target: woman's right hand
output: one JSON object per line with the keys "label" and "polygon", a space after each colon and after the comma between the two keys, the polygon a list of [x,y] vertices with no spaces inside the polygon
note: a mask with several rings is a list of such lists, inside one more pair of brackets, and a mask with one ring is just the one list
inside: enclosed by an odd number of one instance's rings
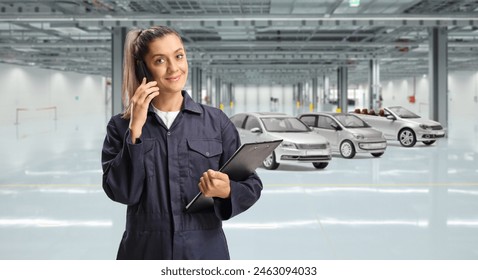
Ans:
{"label": "woman's right hand", "polygon": [[135,140],[140,137],[142,133],[142,128],[146,122],[148,109],[150,103],[152,99],[159,95],[159,88],[156,81],[146,82],[146,78],[143,78],[142,82],[136,90],[130,102],[130,122],[129,126],[131,137],[133,144],[137,141]]}

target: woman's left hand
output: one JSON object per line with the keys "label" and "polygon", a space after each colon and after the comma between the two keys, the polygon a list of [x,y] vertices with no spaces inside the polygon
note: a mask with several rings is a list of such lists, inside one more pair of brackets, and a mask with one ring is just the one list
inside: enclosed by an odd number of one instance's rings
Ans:
{"label": "woman's left hand", "polygon": [[218,197],[226,199],[230,197],[231,190],[230,189],[230,182],[229,178],[227,174],[209,169],[208,171],[204,172],[202,177],[200,178],[199,187],[200,191],[207,197]]}

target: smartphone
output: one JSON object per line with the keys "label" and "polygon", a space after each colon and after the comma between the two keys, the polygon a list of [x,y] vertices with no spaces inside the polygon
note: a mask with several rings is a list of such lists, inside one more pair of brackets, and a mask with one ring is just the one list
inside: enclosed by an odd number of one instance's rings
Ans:
{"label": "smartphone", "polygon": [[144,77],[146,77],[147,81],[147,82],[154,81],[154,79],[152,75],[148,69],[147,68],[145,63],[141,60],[137,60],[136,63],[136,70],[135,68],[136,73],[135,73],[139,83],[141,83]]}

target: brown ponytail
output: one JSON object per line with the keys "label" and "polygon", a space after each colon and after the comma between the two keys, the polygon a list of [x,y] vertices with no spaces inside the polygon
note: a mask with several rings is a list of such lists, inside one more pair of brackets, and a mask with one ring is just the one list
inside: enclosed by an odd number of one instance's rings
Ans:
{"label": "brown ponytail", "polygon": [[123,68],[122,100],[125,110],[123,113],[123,118],[128,119],[130,118],[130,101],[136,90],[140,84],[135,72],[136,60],[144,60],[144,58],[149,51],[149,44],[154,40],[169,34],[175,34],[182,42],[181,37],[175,30],[165,26],[156,26],[144,30],[138,29],[134,29],[128,32],[125,39],[124,51]]}

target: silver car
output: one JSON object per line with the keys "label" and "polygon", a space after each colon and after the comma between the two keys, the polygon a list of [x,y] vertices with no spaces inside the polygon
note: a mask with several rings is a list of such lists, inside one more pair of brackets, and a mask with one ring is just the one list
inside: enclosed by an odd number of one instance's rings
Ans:
{"label": "silver car", "polygon": [[419,141],[423,142],[426,145],[430,145],[436,142],[436,139],[445,137],[445,132],[441,124],[435,121],[423,118],[408,110],[400,106],[395,106],[391,107],[386,107],[380,110],[376,115],[365,112],[358,114],[357,115],[373,127],[383,132],[387,140],[398,140],[403,147],[412,147]]}
{"label": "silver car", "polygon": [[323,137],[314,132],[306,125],[297,118],[286,114],[274,113],[241,113],[235,115],[230,118],[236,127],[243,143],[258,142],[279,139],[283,139],[283,141],[263,163],[264,168],[272,170],[278,168],[279,164],[283,162],[305,162],[312,163],[315,168],[322,169],[326,167],[331,159],[331,153],[330,146],[327,140]]}
{"label": "silver car", "polygon": [[380,157],[385,152],[387,145],[386,140],[381,132],[370,127],[366,122],[352,114],[342,113],[306,113],[298,116],[298,118],[311,127],[318,133],[323,136],[329,141],[333,152],[339,151],[343,158],[353,158],[358,153],[369,153],[375,157]]}

